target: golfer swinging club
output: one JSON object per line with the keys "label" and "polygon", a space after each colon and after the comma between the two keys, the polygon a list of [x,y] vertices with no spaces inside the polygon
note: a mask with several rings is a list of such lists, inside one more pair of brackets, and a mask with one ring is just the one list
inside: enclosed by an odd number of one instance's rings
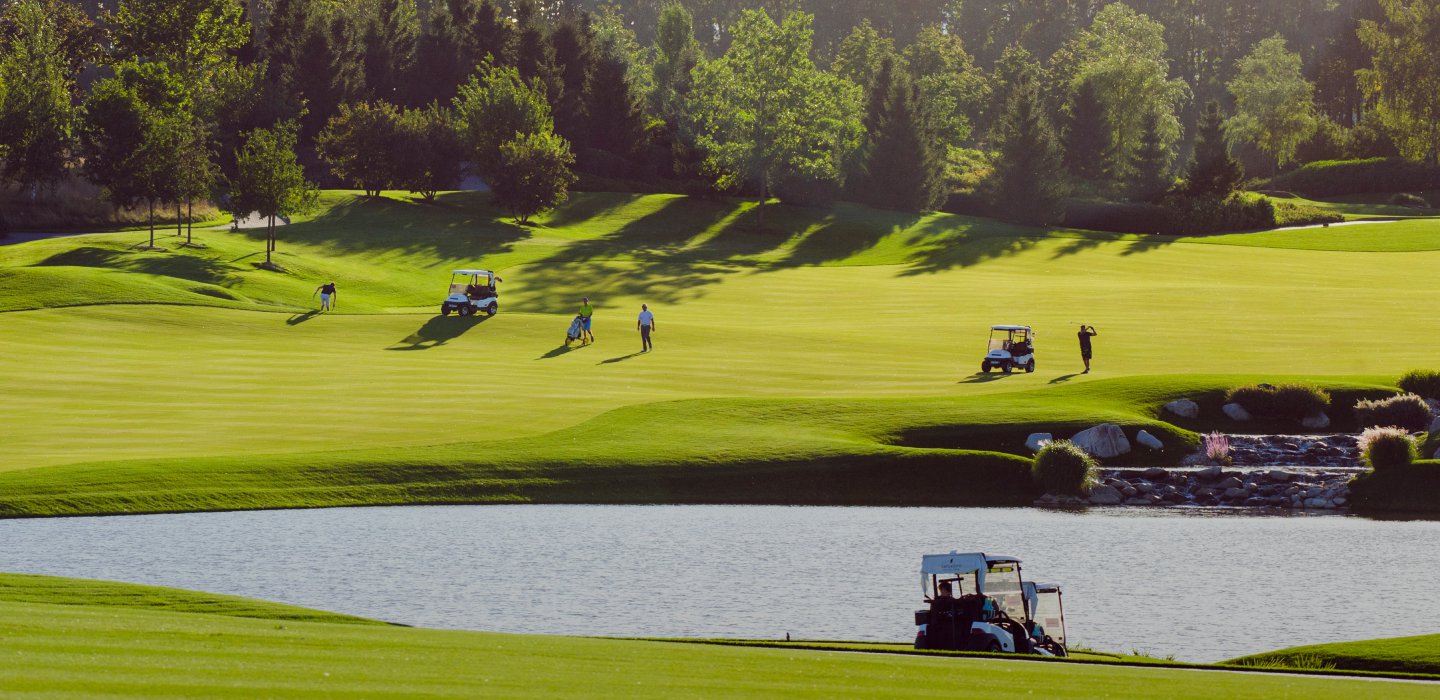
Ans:
{"label": "golfer swinging club", "polygon": [[1090,373],[1090,364],[1092,357],[1092,347],[1091,338],[1098,335],[1098,333],[1093,326],[1081,324],[1079,332],[1077,333],[1082,357],[1085,366],[1084,373]]}

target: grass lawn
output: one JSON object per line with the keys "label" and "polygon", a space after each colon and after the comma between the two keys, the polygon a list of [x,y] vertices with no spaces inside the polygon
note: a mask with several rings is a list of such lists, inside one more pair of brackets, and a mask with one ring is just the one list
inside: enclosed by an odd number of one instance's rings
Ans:
{"label": "grass lawn", "polygon": [[[866,654],[430,630],[368,624],[308,610],[308,619],[297,619],[293,608],[257,602],[243,604],[235,599],[175,590],[137,587],[127,595],[118,584],[0,575],[0,685],[7,697],[283,697],[344,695],[370,697],[511,697],[602,696],[849,697],[960,693],[985,697],[1122,698],[1321,698],[1381,694],[1388,698],[1433,697],[1435,687],[1416,683],[1174,669],[1028,663],[1002,660]],[[208,596],[222,613],[196,612]]]}
{"label": "grass lawn", "polygon": [[[806,502],[976,502],[984,488],[999,489],[1004,503],[1029,499],[1021,460],[1007,455],[1031,429],[1065,433],[1106,419],[1151,428],[1178,451],[1204,426],[1157,423],[1156,408],[1170,397],[1215,393],[1234,383],[1305,376],[1339,387],[1384,388],[1405,368],[1433,366],[1440,328],[1413,320],[1440,289],[1440,220],[1182,239],[1033,229],[947,214],[919,216],[844,205],[832,210],[771,206],[760,229],[752,205],[661,195],[581,194],[533,227],[513,226],[476,194],[445,194],[436,206],[327,191],[320,212],[279,230],[281,274],[263,270],[259,232],[205,232],[203,249],[137,252],[138,233],[99,234],[0,247],[0,349],[8,418],[0,428],[0,514],[21,515],[416,502],[725,500],[791,502],[808,487]],[[500,315],[492,319],[439,318],[437,312],[452,267],[496,268],[502,275]],[[1038,331],[1038,372],[1004,377],[976,373],[990,323],[1031,323]],[[560,341],[582,294],[597,301],[596,345],[566,350]],[[1080,321],[1098,326],[1096,373],[1082,376],[1072,333]],[[643,301],[657,312],[656,352],[641,356],[633,318]],[[309,314],[314,287],[333,279],[341,287],[337,314]]]}
{"label": "grass lawn", "polygon": [[1281,668],[1331,668],[1345,670],[1440,674],[1440,634],[1419,636],[1302,646],[1239,658],[1226,663]]}

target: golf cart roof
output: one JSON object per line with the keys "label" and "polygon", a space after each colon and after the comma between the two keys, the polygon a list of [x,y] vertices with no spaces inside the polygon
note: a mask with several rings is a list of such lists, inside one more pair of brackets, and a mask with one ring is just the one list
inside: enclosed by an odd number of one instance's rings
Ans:
{"label": "golf cart roof", "polygon": [[992,565],[1004,563],[1020,563],[1018,558],[1007,556],[988,556],[983,553],[960,553],[952,552],[947,554],[924,555],[922,559],[921,575],[938,574],[955,574],[982,571]]}
{"label": "golf cart roof", "polygon": [[1030,331],[1030,326],[1010,325],[993,325],[991,330],[1016,331],[1021,330]]}
{"label": "golf cart roof", "polygon": [[[1058,584],[1050,583],[1034,583],[1033,586],[1037,592],[1060,592],[1060,587]],[[1033,584],[1026,582],[1027,587]]]}
{"label": "golf cart roof", "polygon": [[488,276],[494,274],[490,271],[486,270],[471,269],[473,270],[454,270],[452,274],[461,275],[483,275]]}

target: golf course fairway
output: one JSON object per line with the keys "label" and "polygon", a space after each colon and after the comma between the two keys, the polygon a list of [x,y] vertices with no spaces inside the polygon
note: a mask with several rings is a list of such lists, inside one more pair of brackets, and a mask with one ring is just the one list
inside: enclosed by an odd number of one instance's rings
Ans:
{"label": "golf course fairway", "polygon": [[1401,699],[1435,697],[1432,684],[1380,680],[1138,667],[1126,667],[684,644],[661,642],[516,635],[406,628],[232,597],[112,583],[0,574],[0,686],[7,697],[299,697],[304,696],[423,697],[692,696],[759,697],[841,697],[962,694],[999,698],[1337,698],[1370,695]]}
{"label": "golf course fairway", "polygon": [[[145,233],[96,234],[0,246],[0,369],[9,417],[0,428],[0,515],[18,516],[432,502],[741,502],[902,503],[923,492],[931,503],[1024,503],[1031,498],[1017,446],[1031,429],[1066,434],[1105,420],[1147,428],[1167,442],[1162,461],[1178,459],[1208,426],[1161,423],[1157,406],[1183,395],[1215,403],[1225,388],[1247,382],[1305,379],[1336,389],[1385,393],[1406,369],[1434,366],[1440,327],[1422,319],[1440,287],[1440,220],[1424,219],[1188,239],[1035,229],[949,214],[914,215],[843,205],[828,209],[770,206],[761,227],[752,204],[659,195],[581,194],[533,226],[516,226],[472,192],[443,195],[437,205],[327,191],[318,213],[278,229],[280,273],[261,269],[263,239],[249,232],[199,231],[200,248],[133,249]],[[495,318],[439,317],[451,268],[494,268],[503,279]],[[978,375],[990,324],[1021,323],[1037,329],[1036,373]],[[566,349],[560,341],[583,295],[595,302],[597,343]],[[1097,326],[1095,373],[1083,375],[1073,332],[1081,322]],[[643,302],[656,313],[655,351],[641,356],[634,318]],[[340,288],[335,312],[315,314],[314,289],[331,280]]]}

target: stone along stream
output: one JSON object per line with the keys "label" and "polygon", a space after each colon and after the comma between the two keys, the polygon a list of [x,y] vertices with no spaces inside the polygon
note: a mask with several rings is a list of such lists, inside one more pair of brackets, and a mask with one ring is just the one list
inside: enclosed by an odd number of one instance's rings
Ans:
{"label": "stone along stream", "polygon": [[0,571],[118,580],[249,596],[423,626],[547,634],[755,638],[813,638],[908,642],[914,635],[912,611],[921,605],[918,569],[921,554],[960,550],[1019,556],[1028,579],[1062,584],[1070,637],[1091,647],[1122,652],[1137,650],[1194,661],[1211,661],[1298,644],[1431,633],[1440,628],[1440,607],[1430,602],[1440,564],[1440,523],[1378,521],[1332,514],[1240,515],[1259,511],[1196,508],[1096,508],[1081,512],[1028,509],[858,508],[742,506],[580,506],[546,505],[360,508],[0,521]]}

